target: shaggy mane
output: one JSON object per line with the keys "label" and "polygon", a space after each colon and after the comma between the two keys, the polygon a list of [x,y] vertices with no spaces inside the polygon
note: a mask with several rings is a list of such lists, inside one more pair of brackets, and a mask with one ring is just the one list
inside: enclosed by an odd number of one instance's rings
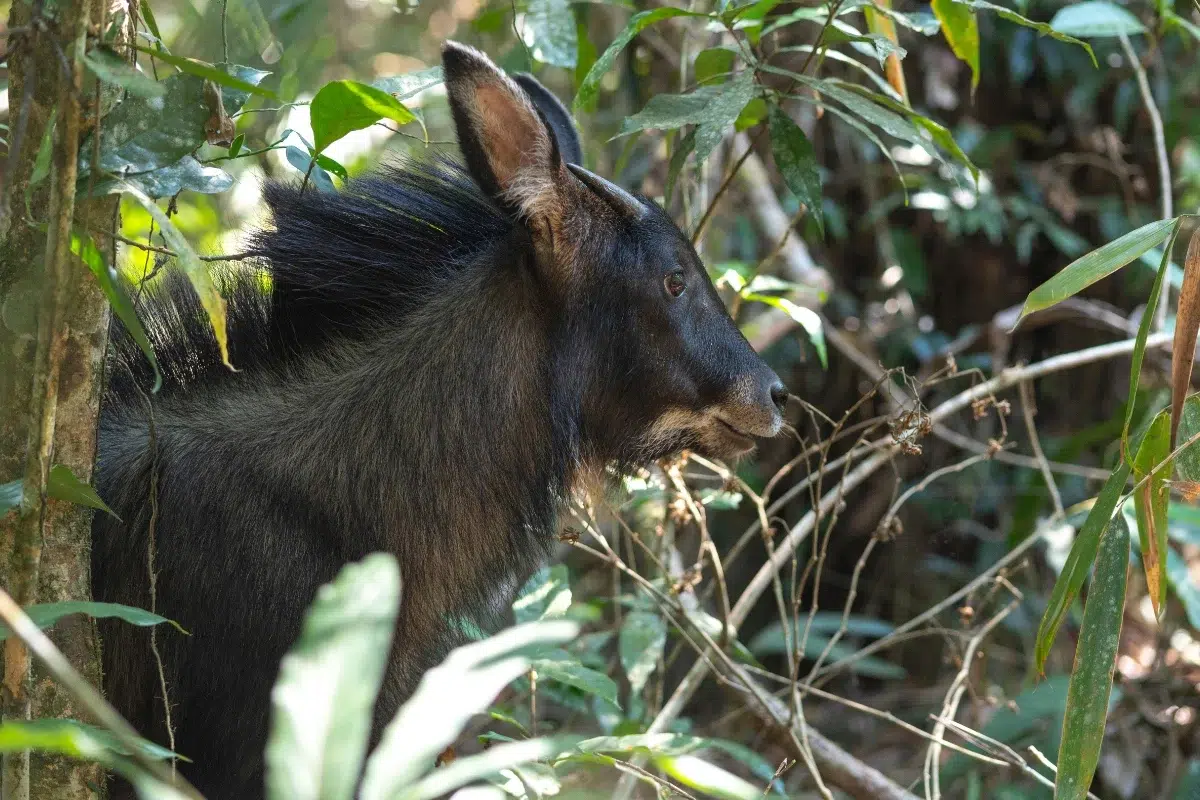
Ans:
{"label": "shaggy mane", "polygon": [[[213,275],[228,306],[227,333],[231,361],[239,372],[284,370],[296,357],[323,348],[332,341],[367,337],[380,324],[395,321],[426,301],[456,271],[496,245],[512,227],[499,209],[480,191],[463,166],[442,156],[424,162],[404,157],[367,176],[351,180],[338,194],[317,192],[311,185],[301,193],[299,183],[270,182],[263,188],[273,225],[253,235],[250,248],[258,257],[214,266]],[[137,309],[162,371],[164,395],[185,386],[216,383],[237,375],[223,366],[209,321],[183,273],[173,266],[146,291]],[[132,401],[153,386],[153,369],[123,325],[113,322],[110,390],[119,401]]]}

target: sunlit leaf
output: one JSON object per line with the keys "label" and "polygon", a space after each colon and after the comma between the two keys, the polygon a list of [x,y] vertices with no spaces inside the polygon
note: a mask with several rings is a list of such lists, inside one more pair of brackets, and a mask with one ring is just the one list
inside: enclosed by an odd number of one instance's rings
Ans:
{"label": "sunlit leaf", "polygon": [[[36,604],[28,606],[23,609],[29,618],[41,629],[50,628],[63,618],[75,614],[83,614],[97,619],[116,618],[136,626],[145,627],[168,623],[184,634],[188,633],[178,623],[161,616],[139,608],[113,603],[78,601],[66,601],[54,603]],[[0,622],[0,641],[12,635],[6,625]]]}
{"label": "sunlit leaf", "polygon": [[430,800],[446,796],[455,789],[496,774],[503,770],[534,762],[548,760],[572,747],[580,738],[575,736],[556,736],[530,740],[504,743],[493,746],[482,753],[459,759],[437,770],[404,792],[402,796],[405,800]]}
{"label": "sunlit leaf", "polygon": [[683,16],[708,18],[708,15],[675,7],[664,7],[641,12],[634,15],[616,38],[596,61],[580,83],[573,104],[574,110],[578,113],[591,106],[598,92],[601,79],[612,67],[617,57],[635,36],[649,26],[666,19]]}
{"label": "sunlit leaf", "polygon": [[931,8],[941,23],[941,29],[952,50],[959,58],[970,66],[972,73],[972,92],[978,86],[980,75],[980,42],[978,24],[974,13],[969,7],[955,0],[933,0]]}
{"label": "sunlit leaf", "polygon": [[685,785],[702,792],[708,796],[733,800],[762,800],[763,789],[707,761],[694,756],[683,756],[654,756],[653,760],[656,766],[668,775]]}
{"label": "sunlit leaf", "polygon": [[[1177,430],[1184,400],[1190,388],[1198,332],[1200,328],[1200,228],[1196,228],[1191,237],[1184,263],[1184,275],[1177,307],[1171,373],[1172,401],[1171,450],[1175,447]],[[1171,249],[1170,243],[1164,250],[1162,272],[1166,272]],[[1169,242],[1173,243],[1178,230],[1178,225]],[[1146,315],[1151,315],[1148,307]]]}
{"label": "sunlit leaf", "polygon": [[174,223],[156,203],[139,188],[127,182],[120,182],[118,186],[141,204],[155,221],[167,243],[176,254],[177,262],[189,279],[209,319],[223,364],[232,369],[228,351],[226,303],[218,291],[210,273],[193,248]]}
{"label": "sunlit leaf", "polygon": [[621,662],[627,676],[632,693],[636,694],[640,693],[657,667],[665,646],[667,632],[666,623],[660,615],[647,611],[632,611],[626,615],[621,627],[618,642],[618,650]]}
{"label": "sunlit leaf", "polygon": [[322,586],[306,617],[299,639],[282,661],[272,696],[271,729],[266,750],[266,795],[273,800],[291,800],[295,798],[347,799],[353,797],[371,729],[374,704],[388,660],[400,599],[400,570],[393,555],[378,553],[343,568],[332,583]]}
{"label": "sunlit leaf", "polygon": [[1055,29],[1052,25],[1033,21],[1006,7],[982,0],[956,0],[977,11],[989,11],[1006,20],[1031,29],[1057,40],[1078,45],[1084,48],[1088,53],[1094,66],[1099,66],[1095,56],[1089,44]]}
{"label": "sunlit leaf", "polygon": [[73,232],[71,236],[71,249],[84,263],[97,281],[113,312],[142,351],[153,369],[155,378],[152,392],[158,392],[161,386],[161,377],[156,356],[142,324],[131,302],[114,269],[109,266],[89,235],[85,233],[81,235]]}
{"label": "sunlit leaf", "polygon": [[131,94],[146,98],[154,98],[161,97],[165,91],[163,84],[141,72],[131,63],[125,60],[108,47],[99,46],[85,53],[84,61],[92,72],[103,82],[122,87]]}
{"label": "sunlit leaf", "polygon": [[769,111],[770,136],[774,160],[787,187],[808,210],[823,235],[824,229],[821,180],[812,144],[799,126],[795,124],[779,106],[772,104]]}
{"label": "sunlit leaf", "polygon": [[516,622],[521,623],[562,618],[566,613],[572,601],[568,569],[563,563],[550,566],[544,566],[534,573],[518,593],[517,598],[512,605]]}
{"label": "sunlit leaf", "polygon": [[905,53],[898,43],[898,37],[894,20],[884,12],[891,9],[892,4],[891,0],[875,0],[874,4],[864,5],[863,11],[868,30],[891,46],[881,51],[877,49],[888,83],[905,106],[910,105],[906,82],[901,61]]}
{"label": "sunlit leaf", "polygon": [[231,144],[228,153],[229,158],[236,158],[242,150],[245,139],[245,132],[237,135]]}
{"label": "sunlit leaf", "polygon": [[544,63],[559,67],[572,68],[576,66],[578,51],[578,42],[574,15],[569,0],[529,0],[524,19],[525,29],[534,58]]}
{"label": "sunlit leaf", "polygon": [[190,58],[174,55],[159,49],[133,45],[138,51],[149,54],[177,68],[182,72],[249,94],[254,94],[273,99],[279,99],[275,93],[258,85],[261,79],[250,81],[231,73],[226,69],[232,65],[216,65]]}
{"label": "sunlit leaf", "polygon": [[1139,536],[1148,593],[1153,603],[1156,615],[1161,616],[1166,596],[1166,584],[1163,573],[1165,553],[1167,549],[1167,508],[1170,492],[1167,480],[1172,474],[1172,463],[1168,462],[1151,474],[1151,470],[1169,455],[1170,418],[1166,411],[1157,414],[1146,432],[1134,458],[1134,477],[1138,480],[1149,477],[1134,494],[1135,511],[1139,530]]}
{"label": "sunlit leaf", "polygon": [[1074,295],[1126,265],[1167,238],[1175,224],[1175,219],[1152,222],[1126,234],[1074,261],[1029,294],[1022,309],[1021,317],[1052,306]]}
{"label": "sunlit leaf", "polygon": [[1042,671],[1054,640],[1061,624],[1090,571],[1094,561],[1103,531],[1107,528],[1130,473],[1130,465],[1123,460],[1106,482],[1079,531],[1068,555],[1067,560],[1054,586],[1036,636],[1035,663],[1038,670]]}
{"label": "sunlit leaf", "polygon": [[1128,530],[1124,516],[1116,515],[1107,526],[1099,544],[1095,573],[1088,595],[1071,677],[1057,766],[1055,797],[1064,800],[1079,800],[1086,795],[1097,765],[1105,729],[1124,608],[1129,551]]}
{"label": "sunlit leaf", "polygon": [[1145,26],[1129,11],[1106,0],[1084,0],[1086,1],[1064,6],[1057,11],[1049,24],[1057,32],[1071,36],[1095,38],[1114,37],[1123,34],[1128,36],[1147,32]]}
{"label": "sunlit leaf", "polygon": [[413,695],[387,727],[380,744],[367,761],[359,800],[382,800],[399,796],[425,772],[438,754],[456,739],[465,724],[476,714],[482,712],[506,685],[529,670],[531,663],[529,654],[571,640],[578,632],[578,625],[564,620],[525,623],[486,639],[457,648],[438,666],[426,672]]}
{"label": "sunlit leaf", "polygon": [[734,50],[724,47],[713,47],[704,50],[697,54],[693,63],[694,74],[697,84],[701,85],[722,80],[732,71],[737,55]]}
{"label": "sunlit leaf", "polygon": [[415,116],[404,104],[387,92],[370,85],[348,80],[326,83],[314,96],[310,106],[310,118],[314,139],[314,150],[319,153],[350,132],[368,127],[384,119],[390,120],[402,125],[414,120]]}
{"label": "sunlit leaf", "polygon": [[783,311],[804,329],[817,354],[823,368],[827,368],[827,348],[820,316],[813,310],[799,305],[785,298],[753,293],[745,293],[742,298],[749,301],[761,302]]}
{"label": "sunlit leaf", "polygon": [[443,82],[443,75],[441,66],[437,66],[395,76],[388,76],[377,78],[371,85],[390,94],[398,100],[403,101],[418,94],[426,89],[439,84]]}

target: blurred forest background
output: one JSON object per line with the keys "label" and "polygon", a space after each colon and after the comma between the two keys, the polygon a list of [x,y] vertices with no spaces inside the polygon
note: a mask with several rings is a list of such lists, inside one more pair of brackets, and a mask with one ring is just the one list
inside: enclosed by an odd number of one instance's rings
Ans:
{"label": "blurred forest background", "polygon": [[[819,753],[805,764],[812,731],[919,797],[1051,798],[1077,646],[1092,583],[1065,597],[1057,638],[1038,634],[1074,542],[1130,431],[1144,431],[1171,396],[1169,343],[1195,218],[1182,218],[1164,258],[1163,235],[1128,258],[1129,267],[1061,303],[1020,317],[1028,295],[1077,258],[1145,225],[1200,211],[1200,7],[1191,0],[1077,3],[830,0],[826,3],[695,1],[691,5],[540,0],[149,0],[107,19],[109,26],[136,24],[142,74],[162,81],[178,69],[152,52],[251,68],[237,73],[273,98],[224,87],[240,108],[184,149],[197,163],[121,197],[119,234],[95,242],[135,282],[153,275],[180,241],[162,233],[163,212],[199,255],[239,254],[262,215],[263,179],[307,180],[326,190],[401,155],[457,150],[437,67],[445,38],[476,45],[509,71],[531,71],[576,111],[589,169],[662,202],[695,241],[742,329],[794,393],[789,430],[735,470],[689,458],[625,480],[624,494],[577,508],[562,537],[559,565],[539,576],[541,586],[570,584],[571,615],[587,623],[571,654],[610,683],[518,680],[468,732],[462,750],[551,730],[612,737],[666,731],[725,742],[709,759],[764,790],[795,796],[874,796]],[[1134,545],[1120,618],[1115,677],[1106,721],[1093,726],[1098,761],[1091,791],[1099,798],[1200,798],[1200,514],[1190,482],[1167,481],[1166,542],[1155,579],[1139,559],[1147,536],[1132,501],[1118,515]],[[518,796],[547,796],[585,786],[614,797],[633,788],[621,775],[653,775],[636,791],[667,796],[704,780],[642,761],[655,745],[616,759],[625,767],[596,779],[526,766],[493,783]],[[327,82],[372,83],[404,108],[321,147],[308,103]],[[724,643],[720,619],[738,622],[727,652],[788,710],[771,722],[730,680],[696,674],[696,636],[682,618]],[[1130,388],[1130,346],[967,392],[1010,369],[1135,337],[1161,266],[1166,281],[1139,382]],[[0,94],[12,144],[21,98]],[[163,129],[190,113],[174,108],[168,91]],[[127,37],[110,46],[128,65]],[[10,55],[27,33],[9,31]],[[114,83],[133,96],[128,74]]]}

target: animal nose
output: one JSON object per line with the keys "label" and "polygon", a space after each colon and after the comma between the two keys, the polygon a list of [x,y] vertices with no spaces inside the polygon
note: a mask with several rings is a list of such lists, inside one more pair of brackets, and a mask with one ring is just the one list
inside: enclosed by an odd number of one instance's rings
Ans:
{"label": "animal nose", "polygon": [[789,393],[784,385],[777,378],[768,391],[772,401],[778,410],[782,413],[786,411],[786,407],[789,396]]}

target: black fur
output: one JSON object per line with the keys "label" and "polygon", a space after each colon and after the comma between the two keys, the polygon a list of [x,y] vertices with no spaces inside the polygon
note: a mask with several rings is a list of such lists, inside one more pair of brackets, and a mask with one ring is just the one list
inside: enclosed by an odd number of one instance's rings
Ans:
{"label": "black fur", "polygon": [[[330,195],[272,183],[265,194],[274,225],[257,236],[258,262],[229,265],[217,273],[229,304],[229,343],[235,373],[220,365],[213,333],[184,279],[173,273],[149,294],[141,308],[166,381],[153,398],[143,356],[124,331],[114,330],[111,377],[102,408],[97,489],[124,521],[98,514],[93,531],[93,582],[96,599],[150,608],[148,541],[154,538],[157,611],[190,629],[188,638],[164,626],[157,633],[179,751],[195,761],[181,770],[210,798],[260,797],[271,684],[317,588],[346,563],[378,550],[396,554],[405,584],[391,660],[376,710],[376,735],[427,669],[476,629],[494,630],[505,622],[513,593],[548,553],[560,502],[582,476],[611,463],[641,463],[690,446],[716,456],[736,456],[752,444],[745,433],[773,435],[781,424],[770,395],[781,387],[734,327],[688,242],[661,209],[643,200],[648,212],[637,220],[621,216],[562,166],[558,146],[533,184],[545,196],[523,195],[526,217],[501,208],[487,177],[444,161],[406,162]],[[103,621],[105,688],[111,700],[145,735],[167,742],[160,684],[146,629]],[[472,85],[512,91],[486,59],[477,55],[461,83],[448,74],[451,97],[469,105]],[[664,290],[664,274],[685,275],[688,290],[675,299]]]}

